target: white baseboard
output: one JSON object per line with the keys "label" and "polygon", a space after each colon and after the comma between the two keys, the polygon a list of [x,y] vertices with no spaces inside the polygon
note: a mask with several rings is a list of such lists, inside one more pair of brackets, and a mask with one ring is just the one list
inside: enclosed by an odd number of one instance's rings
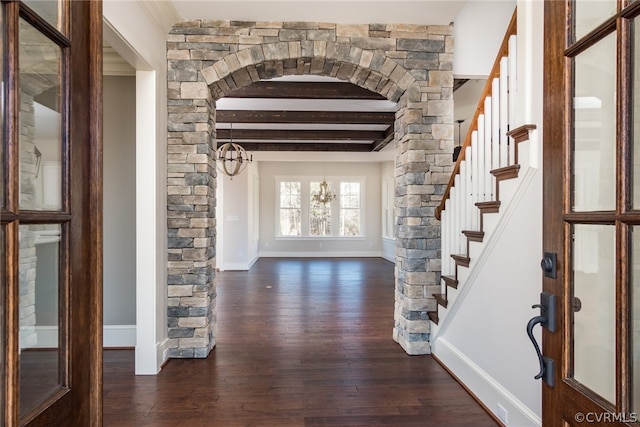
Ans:
{"label": "white baseboard", "polygon": [[259,257],[257,256],[251,260],[247,262],[222,262],[218,267],[219,271],[246,271],[250,270],[253,265],[258,261]]}
{"label": "white baseboard", "polygon": [[381,257],[391,262],[395,263],[396,259],[395,254],[395,239],[382,238],[382,253]]}
{"label": "white baseboard", "polygon": [[104,325],[103,330],[103,348],[116,347],[136,347],[136,325]]}
{"label": "white baseboard", "polygon": [[457,348],[444,338],[438,337],[431,345],[433,355],[437,357],[490,411],[496,413],[498,403],[508,411],[507,426],[526,427],[540,427],[542,422],[540,417],[512,394],[485,371],[477,365]]}
{"label": "white baseboard", "polygon": [[351,257],[354,258],[383,257],[380,251],[364,251],[342,252],[334,252],[336,251],[328,252],[317,251],[295,252],[268,252],[262,251],[259,256],[267,258],[347,258]]}
{"label": "white baseboard", "polygon": [[[136,325],[104,325],[103,330],[103,348],[116,347],[135,347],[136,343]],[[36,326],[35,331],[37,335],[37,343],[34,348],[56,348],[58,345],[58,326]]]}

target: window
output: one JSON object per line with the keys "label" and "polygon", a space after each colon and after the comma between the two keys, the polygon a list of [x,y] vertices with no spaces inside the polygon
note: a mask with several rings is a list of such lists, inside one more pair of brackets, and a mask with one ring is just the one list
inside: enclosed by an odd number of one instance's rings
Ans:
{"label": "window", "polygon": [[301,236],[301,219],[302,215],[301,196],[301,182],[286,181],[280,183],[279,197],[280,201],[279,215],[280,233],[281,236]]}
{"label": "window", "polygon": [[356,236],[360,235],[360,215],[361,211],[360,206],[361,194],[359,182],[340,182],[340,236]]}
{"label": "window", "polygon": [[277,238],[361,238],[363,234],[362,226],[364,178],[352,177],[342,180],[338,178],[324,178],[329,184],[329,190],[337,197],[328,203],[321,203],[314,201],[312,195],[318,192],[323,179],[302,177],[277,177],[276,182],[276,193],[277,202],[276,222]]}
{"label": "window", "polygon": [[[320,181],[310,182],[310,193],[309,198],[310,202],[309,223],[309,234],[312,236],[331,236],[331,203],[320,203],[313,200],[313,195],[318,193],[320,190]],[[333,191],[331,185],[329,185],[329,191]]]}

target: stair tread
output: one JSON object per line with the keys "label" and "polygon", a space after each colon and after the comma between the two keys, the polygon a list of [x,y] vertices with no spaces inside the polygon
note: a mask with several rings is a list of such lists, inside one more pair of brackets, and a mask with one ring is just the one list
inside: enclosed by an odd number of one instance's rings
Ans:
{"label": "stair tread", "polygon": [[441,278],[445,281],[446,285],[451,287],[455,289],[457,289],[458,284],[458,280],[455,277],[451,276],[441,276]]}
{"label": "stair tread", "polygon": [[469,266],[470,258],[466,255],[456,255],[452,254],[451,257],[455,260],[456,264],[462,266],[467,267]]}
{"label": "stair tread", "polygon": [[520,170],[520,164],[515,164],[517,165],[512,165],[492,170],[490,172],[498,181],[517,178]]}
{"label": "stair tread", "polygon": [[447,308],[448,302],[446,294],[433,294],[434,298],[436,299],[437,303],[445,308]]}
{"label": "stair tread", "polygon": [[438,313],[437,309],[434,311],[428,311],[427,313],[430,320],[436,324],[438,324],[439,320]]}
{"label": "stair tread", "polygon": [[480,208],[485,207],[500,206],[500,201],[486,201],[484,202],[476,202],[475,205]]}
{"label": "stair tread", "polygon": [[485,202],[478,202],[474,205],[480,209],[481,213],[495,213],[499,212],[500,202],[501,201],[487,201]]}
{"label": "stair tread", "polygon": [[483,231],[467,230],[463,230],[462,233],[466,236],[469,241],[481,242],[483,241],[484,233]]}

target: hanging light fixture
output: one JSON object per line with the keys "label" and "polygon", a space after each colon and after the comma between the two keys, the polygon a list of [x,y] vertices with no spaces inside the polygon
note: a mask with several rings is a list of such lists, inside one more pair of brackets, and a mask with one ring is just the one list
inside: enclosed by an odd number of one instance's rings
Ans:
{"label": "hanging light fixture", "polygon": [[219,171],[232,178],[242,172],[252,160],[252,155],[248,155],[244,148],[238,144],[233,143],[232,134],[232,123],[230,123],[230,137],[228,142],[220,146],[216,151],[217,167]]}
{"label": "hanging light fixture", "polygon": [[458,146],[454,148],[453,155],[453,162],[456,162],[460,154],[460,152],[462,148],[460,144],[460,140],[461,136],[460,132],[461,124],[466,120],[464,119],[459,119],[455,121],[458,123]]}
{"label": "hanging light fixture", "polygon": [[318,192],[312,194],[312,200],[317,203],[326,204],[336,199],[336,195],[330,192],[329,183],[324,179],[320,184],[320,188]]}
{"label": "hanging light fixture", "polygon": [[318,187],[320,187],[318,192],[312,194],[312,199],[315,203],[324,204],[328,203],[336,199],[336,195],[332,193],[330,189],[330,184],[326,180],[323,172],[323,180]]}

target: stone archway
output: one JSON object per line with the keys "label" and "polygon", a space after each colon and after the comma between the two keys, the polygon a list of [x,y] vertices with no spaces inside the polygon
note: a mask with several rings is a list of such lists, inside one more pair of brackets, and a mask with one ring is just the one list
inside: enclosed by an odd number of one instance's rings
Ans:
{"label": "stone archway", "polygon": [[440,227],[433,214],[451,172],[451,154],[453,147],[453,75],[452,70],[453,28],[449,26],[393,25],[386,24],[347,25],[306,22],[250,22],[197,20],[179,22],[172,30],[167,43],[169,132],[168,145],[168,322],[171,357],[206,357],[215,344],[216,303],[215,276],[215,201],[216,173],[213,155],[215,148],[215,100],[255,81],[293,74],[311,74],[335,77],[369,89],[398,103],[395,127],[396,173],[396,235],[395,304],[393,337],[410,355],[430,352],[428,311],[436,308],[432,295],[440,290]]}

